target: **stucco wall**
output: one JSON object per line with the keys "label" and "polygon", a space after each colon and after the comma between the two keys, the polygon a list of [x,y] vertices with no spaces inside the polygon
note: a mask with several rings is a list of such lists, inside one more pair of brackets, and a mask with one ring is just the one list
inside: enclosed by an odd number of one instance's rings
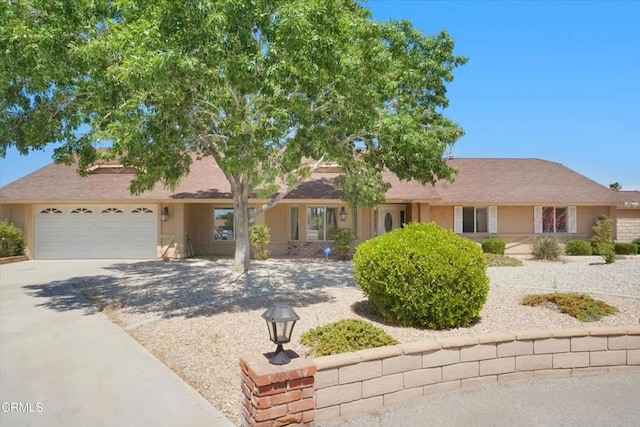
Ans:
{"label": "stucco wall", "polygon": [[431,206],[429,210],[430,221],[433,221],[440,226],[445,228],[452,229],[454,228],[454,211],[453,206]]}
{"label": "stucco wall", "polygon": [[[289,227],[290,219],[290,205],[286,204],[278,204],[265,212],[264,215],[265,224],[271,229],[270,256],[283,256],[288,254]],[[299,205],[300,219],[300,236],[303,236],[302,230],[303,226],[303,207]]]}
{"label": "stucco wall", "polygon": [[168,208],[169,215],[167,221],[160,221],[159,245],[158,250],[158,257],[178,258],[182,258],[186,257],[185,243],[186,235],[185,231],[186,225],[185,205],[181,203],[176,204],[160,204],[160,213],[164,208]]}

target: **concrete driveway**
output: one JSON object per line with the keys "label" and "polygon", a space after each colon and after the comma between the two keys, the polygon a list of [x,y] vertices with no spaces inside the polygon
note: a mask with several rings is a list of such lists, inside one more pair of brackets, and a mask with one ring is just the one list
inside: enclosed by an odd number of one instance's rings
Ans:
{"label": "concrete driveway", "polygon": [[[230,426],[234,425],[206,400],[120,328],[98,311],[66,281],[72,277],[106,274],[101,268],[111,265],[113,261],[28,261],[0,266],[0,426],[104,426],[127,425],[178,426]],[[57,285],[47,294],[47,284]]]}

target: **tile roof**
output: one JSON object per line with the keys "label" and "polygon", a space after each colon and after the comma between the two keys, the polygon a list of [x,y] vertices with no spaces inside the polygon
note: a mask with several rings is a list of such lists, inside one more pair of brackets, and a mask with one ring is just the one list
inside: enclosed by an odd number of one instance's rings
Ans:
{"label": "tile roof", "polygon": [[[402,202],[416,200],[439,204],[568,204],[619,205],[621,192],[615,192],[558,163],[537,159],[462,158],[449,160],[450,164],[459,169],[454,183],[440,181],[434,186],[420,184],[414,181],[401,181],[391,172],[384,173],[384,179],[393,185],[386,195],[388,201]],[[230,186],[222,171],[211,158],[193,162],[190,174],[183,179],[175,191],[168,190],[159,184],[152,190],[137,196],[129,194],[128,187],[133,174],[111,170],[93,174],[84,178],[78,175],[74,166],[50,164],[0,189],[0,203],[22,203],[66,201],[118,201],[136,200],[157,201],[173,199],[231,199]],[[302,184],[288,195],[286,199],[339,199],[340,193],[330,183],[337,173],[314,173],[312,180]]]}

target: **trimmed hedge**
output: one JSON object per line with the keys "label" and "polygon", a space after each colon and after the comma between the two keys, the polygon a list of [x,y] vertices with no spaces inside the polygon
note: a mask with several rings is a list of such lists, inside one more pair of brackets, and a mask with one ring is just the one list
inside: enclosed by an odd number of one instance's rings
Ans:
{"label": "trimmed hedge", "polygon": [[391,321],[406,326],[417,326],[439,329],[467,326],[478,319],[479,314],[486,301],[489,289],[489,280],[486,273],[487,265],[484,255],[477,244],[431,222],[427,223],[413,223],[381,236],[366,241],[357,246],[353,262],[356,281],[382,316]]}
{"label": "trimmed hedge", "polygon": [[487,253],[500,255],[504,255],[505,249],[505,243],[503,240],[496,238],[489,238],[482,241],[482,249],[484,253]]}
{"label": "trimmed hedge", "polygon": [[382,329],[366,321],[357,319],[345,319],[322,326],[310,329],[301,335],[301,343],[312,348],[307,354],[307,356],[317,357],[367,349],[396,344],[399,342],[389,335]]}
{"label": "trimmed hedge", "polygon": [[565,251],[567,255],[578,256],[583,256],[592,255],[592,248],[591,244],[587,241],[581,240],[570,240],[565,243]]}
{"label": "trimmed hedge", "polygon": [[638,247],[639,246],[634,243],[615,243],[615,253],[621,255],[634,255],[638,254]]}

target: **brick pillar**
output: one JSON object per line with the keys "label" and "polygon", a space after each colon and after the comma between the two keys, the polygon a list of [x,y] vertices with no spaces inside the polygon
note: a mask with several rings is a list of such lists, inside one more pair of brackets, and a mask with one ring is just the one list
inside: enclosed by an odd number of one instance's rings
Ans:
{"label": "brick pillar", "polygon": [[278,427],[292,425],[306,425],[314,421],[314,378],[316,371],[316,366],[307,359],[296,357],[287,365],[271,365],[263,355],[249,355],[240,358],[240,365],[242,372],[242,425],[246,427]]}

